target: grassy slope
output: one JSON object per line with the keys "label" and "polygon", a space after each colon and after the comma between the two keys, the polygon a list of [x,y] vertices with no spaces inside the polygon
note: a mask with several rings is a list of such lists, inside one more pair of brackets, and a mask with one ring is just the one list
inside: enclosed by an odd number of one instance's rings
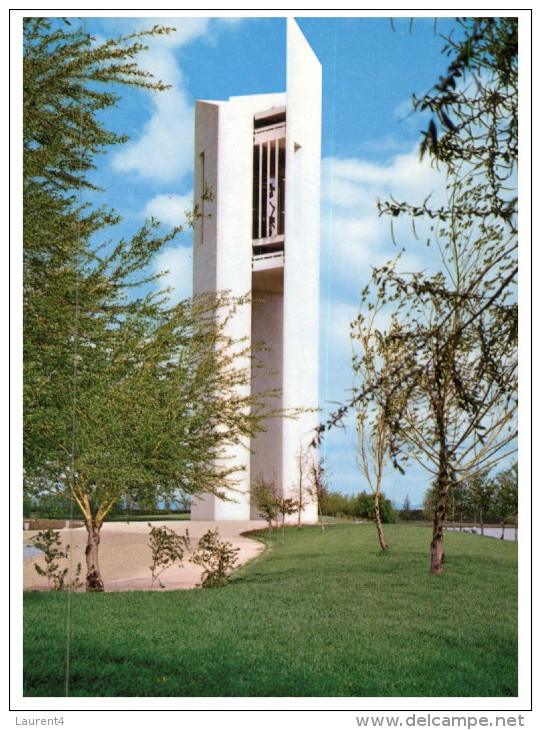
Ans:
{"label": "grassy slope", "polygon": [[[321,533],[316,528],[290,529],[284,547],[276,542],[263,556],[236,573],[234,584],[222,589],[159,593],[76,594],[71,597],[71,695],[108,696],[514,696],[517,691],[517,655],[516,544],[453,532],[445,535],[447,561],[444,576],[436,577],[428,574],[430,532],[425,528],[396,525],[387,527],[386,534],[393,551],[382,554],[372,525],[336,525]],[[25,695],[64,695],[67,595],[33,593],[25,595]]]}

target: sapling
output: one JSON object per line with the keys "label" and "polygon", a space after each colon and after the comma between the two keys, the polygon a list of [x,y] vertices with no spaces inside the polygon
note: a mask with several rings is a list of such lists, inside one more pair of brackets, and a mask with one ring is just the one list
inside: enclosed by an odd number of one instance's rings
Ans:
{"label": "sapling", "polygon": [[276,491],[274,483],[269,484],[259,477],[251,486],[251,498],[252,502],[255,506],[260,517],[266,521],[268,526],[269,541],[272,540],[272,526],[273,522],[279,513],[280,501],[276,495]]}
{"label": "sapling", "polygon": [[43,551],[46,565],[45,569],[38,564],[34,565],[37,574],[47,577],[49,590],[60,591],[66,589],[75,589],[83,585],[79,579],[81,571],[81,563],[78,563],[76,570],[75,576],[67,585],[65,580],[69,570],[69,566],[60,570],[60,560],[64,560],[69,558],[69,548],[62,550],[61,545],[61,541],[59,532],[51,529],[47,529],[38,532],[31,540],[35,547]]}
{"label": "sapling", "polygon": [[290,516],[301,510],[300,509],[299,502],[289,498],[284,498],[279,500],[278,505],[279,503],[278,510],[282,517],[281,543],[283,544],[285,540],[285,520],[286,516]]}
{"label": "sapling", "polygon": [[200,538],[197,548],[193,553],[190,562],[202,566],[204,569],[201,575],[200,587],[213,587],[227,584],[230,578],[230,574],[234,568],[238,560],[237,555],[240,549],[234,548],[231,543],[222,541],[219,538],[218,529],[213,531],[209,530]]}
{"label": "sapling", "polygon": [[152,557],[152,562],[149,567],[151,571],[151,586],[153,589],[156,585],[163,589],[164,586],[159,577],[165,570],[176,564],[182,568],[184,552],[190,550],[189,534],[187,530],[185,536],[178,534],[172,529],[165,526],[154,527],[149,523],[150,531],[150,545]]}

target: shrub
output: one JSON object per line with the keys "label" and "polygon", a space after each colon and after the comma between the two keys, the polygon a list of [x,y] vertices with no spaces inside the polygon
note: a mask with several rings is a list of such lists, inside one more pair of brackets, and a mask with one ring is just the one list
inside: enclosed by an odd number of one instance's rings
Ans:
{"label": "shrub", "polygon": [[45,570],[37,564],[34,566],[38,574],[47,577],[49,589],[51,590],[60,591],[66,588],[75,589],[83,585],[79,579],[81,571],[81,563],[78,563],[75,577],[67,585],[65,581],[69,568],[67,567],[60,569],[60,565],[59,560],[67,559],[69,556],[69,547],[62,551],[61,546],[60,534],[57,531],[50,529],[39,531],[31,540],[38,549],[43,550],[46,566]]}
{"label": "shrub", "polygon": [[272,539],[272,524],[280,512],[281,503],[276,494],[276,489],[274,484],[269,484],[260,478],[253,483],[251,487],[251,501],[255,506],[260,517],[267,522],[269,533],[269,540]]}
{"label": "shrub", "polygon": [[230,574],[234,568],[237,562],[237,555],[240,549],[233,547],[231,543],[220,541],[217,529],[213,531],[209,530],[199,539],[197,550],[193,552],[190,562],[202,566],[204,569],[201,575],[201,587],[213,587],[227,584],[230,579]]}
{"label": "shrub", "polygon": [[165,526],[155,527],[148,523],[150,530],[150,545],[152,557],[152,562],[150,566],[151,574],[151,587],[154,588],[156,584],[163,589],[164,587],[159,577],[164,571],[176,563],[181,567],[183,560],[185,551],[190,549],[188,530],[185,536],[180,535],[172,529]]}
{"label": "shrub", "polygon": [[[355,511],[355,516],[362,519],[374,520],[375,516],[375,498],[373,494],[363,492],[356,496]],[[383,523],[394,524],[397,522],[397,514],[390,501],[386,498],[384,494],[380,493],[379,503],[381,520]]]}

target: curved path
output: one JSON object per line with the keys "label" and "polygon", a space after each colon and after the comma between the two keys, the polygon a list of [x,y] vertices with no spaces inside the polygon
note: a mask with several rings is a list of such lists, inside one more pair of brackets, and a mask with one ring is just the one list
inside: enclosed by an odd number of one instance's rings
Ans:
{"label": "curved path", "polygon": [[[148,522],[107,522],[101,528],[100,565],[106,591],[151,590],[149,531]],[[258,555],[265,548],[259,541],[240,536],[242,532],[266,528],[266,523],[259,521],[226,521],[222,522],[200,521],[161,521],[153,523],[157,526],[166,526],[183,535],[187,528],[193,544],[208,530],[218,529],[220,538],[241,549],[238,554],[239,564],[244,564]],[[202,568],[186,561],[182,568],[173,566],[163,572],[160,578],[166,590],[187,589],[195,587],[200,580]],[[81,562],[83,567],[82,574],[84,578],[84,552],[86,544],[86,529],[81,528],[59,530],[64,545],[71,543],[74,566]],[[23,566],[23,590],[47,590],[47,580],[37,573],[34,567],[35,562],[45,568],[44,557],[40,555],[25,560]],[[37,531],[24,531],[23,535],[26,544]]]}

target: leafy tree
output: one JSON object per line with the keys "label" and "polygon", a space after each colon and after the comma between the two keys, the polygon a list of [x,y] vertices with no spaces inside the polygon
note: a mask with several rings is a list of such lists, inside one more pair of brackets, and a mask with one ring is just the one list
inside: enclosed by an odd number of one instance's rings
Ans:
{"label": "leafy tree", "polygon": [[342,517],[347,516],[354,516],[353,498],[349,495],[343,495],[342,493],[333,491],[327,491],[322,502],[322,508],[326,515]]}
{"label": "leafy tree", "polygon": [[495,475],[494,482],[495,489],[494,502],[494,507],[502,526],[501,539],[503,539],[505,526],[506,522],[513,522],[515,529],[515,542],[517,541],[518,525],[518,464],[516,461],[508,468]]}
{"label": "leafy tree", "polygon": [[277,517],[280,512],[280,501],[276,493],[276,488],[274,483],[269,483],[259,477],[251,486],[251,501],[261,518],[266,521],[268,526],[269,540],[272,540],[272,526]]}
{"label": "leafy tree", "polygon": [[222,295],[206,295],[171,306],[163,295],[155,293],[158,277],[148,273],[153,256],[172,240],[179,229],[158,236],[158,221],[150,220],[130,240],[108,241],[110,226],[119,219],[113,212],[81,205],[81,192],[95,189],[88,176],[99,152],[126,139],[104,129],[101,113],[117,103],[119,97],[108,88],[123,84],[158,91],[165,87],[137,68],[136,57],[143,49],[144,36],[170,32],[161,28],[98,44],[83,30],[55,21],[27,17],[24,27],[24,446],[26,493],[56,495],[81,510],[88,536],[86,551],[86,590],[103,591],[98,555],[102,522],[120,500],[135,497],[147,500],[150,494],[173,499],[177,495],[211,492],[219,496],[236,484],[237,470],[228,458],[228,447],[242,443],[260,429],[267,393],[252,398],[243,386],[250,381],[250,353],[243,343],[233,342],[228,334],[229,320],[245,302]]}
{"label": "leafy tree", "polygon": [[[469,510],[471,505],[468,496],[467,480],[465,481],[454,481],[449,490],[448,497],[448,501],[447,514],[452,525],[456,522],[457,516],[460,528],[461,530],[465,514],[469,514]],[[432,487],[437,491],[437,485],[435,482]]]}
{"label": "leafy tree", "polygon": [[478,523],[482,535],[484,535],[484,515],[488,513],[494,500],[495,487],[489,476],[488,470],[483,470],[465,480],[466,498],[473,510],[475,518]]}
{"label": "leafy tree", "polygon": [[411,514],[411,505],[408,493],[404,500],[401,517],[406,521],[410,520]]}
{"label": "leafy tree", "polygon": [[312,459],[310,462],[310,472],[309,476],[310,480],[308,490],[310,497],[316,501],[317,505],[318,517],[321,529],[324,532],[323,514],[329,514],[327,504],[329,493],[329,478],[324,457],[318,460]]}
{"label": "leafy tree", "polygon": [[449,493],[453,484],[491,466],[515,448],[517,395],[517,310],[515,292],[517,272],[516,183],[517,147],[517,18],[476,18],[459,20],[460,40],[447,39],[443,50],[451,59],[446,73],[428,94],[414,101],[414,108],[435,115],[423,136],[420,155],[431,153],[434,163],[445,168],[448,176],[447,204],[435,209],[428,200],[414,205],[393,199],[379,204],[380,214],[409,215],[413,223],[421,218],[429,222],[428,244],[438,253],[442,269],[435,275],[422,273],[398,274],[396,262],[376,270],[362,300],[366,305],[393,310],[391,324],[378,343],[378,357],[395,363],[339,410],[319,429],[319,433],[341,421],[350,406],[363,403],[382,391],[392,394],[392,406],[385,411],[390,431],[390,449],[397,468],[410,457],[422,463],[435,477],[437,486],[431,554],[431,573],[443,573],[443,530]]}
{"label": "leafy tree", "polygon": [[291,516],[298,512],[300,509],[299,503],[295,500],[288,498],[281,497],[278,501],[278,512],[282,517],[281,543],[283,544],[285,540],[285,521],[287,516]]}
{"label": "leafy tree", "polygon": [[397,466],[412,459],[426,468],[438,484],[438,496],[435,504],[431,568],[435,574],[443,571],[443,530],[449,493],[454,484],[490,467],[514,448],[517,367],[513,333],[506,329],[506,319],[501,317],[501,308],[494,303],[472,318],[472,291],[481,301],[486,295],[485,280],[479,281],[479,264],[483,254],[481,246],[472,249],[462,221],[454,220],[451,229],[439,232],[446,245],[440,245],[445,271],[432,277],[424,275],[400,276],[390,265],[383,276],[376,270],[373,280],[377,291],[376,300],[394,303],[396,308],[391,325],[381,338],[378,346],[394,364],[386,371],[378,389],[392,394],[392,400],[386,416],[390,431],[390,449]]}
{"label": "leafy tree", "polygon": [[387,523],[394,524],[397,520],[397,515],[390,501],[385,496],[383,492],[378,495],[377,504],[375,494],[364,491],[354,497],[353,508],[353,515],[356,517],[376,521],[376,510],[377,508],[378,517],[382,523]]}

